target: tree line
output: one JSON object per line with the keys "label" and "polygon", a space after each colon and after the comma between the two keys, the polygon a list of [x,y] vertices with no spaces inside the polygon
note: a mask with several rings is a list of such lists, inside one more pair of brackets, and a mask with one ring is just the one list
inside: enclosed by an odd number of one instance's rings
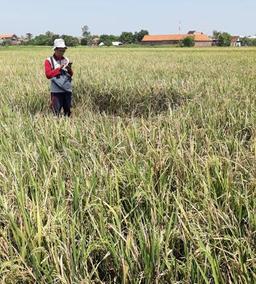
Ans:
{"label": "tree line", "polygon": [[[216,40],[216,45],[219,46],[230,46],[231,44],[232,37],[229,33],[225,32],[213,31],[213,39]],[[256,39],[247,37],[239,37],[239,39],[241,46],[256,46]]]}
{"label": "tree line", "polygon": [[[41,34],[33,37],[32,33],[27,33],[26,36],[21,38],[21,44],[28,45],[51,46],[56,38],[63,38],[68,46],[76,46],[80,45],[95,46],[102,42],[106,46],[111,46],[113,42],[120,42],[123,44],[139,44],[142,40],[144,36],[149,34],[148,31],[143,29],[137,32],[123,32],[119,35],[108,34],[96,35],[91,34],[87,25],[82,27],[82,34],[80,38],[69,35],[64,34],[62,35],[56,34],[48,30],[45,34]],[[213,41],[215,46],[231,46],[232,35],[226,32],[217,31],[213,31],[212,36]],[[256,46],[256,39],[247,37],[240,37],[240,42],[241,46]],[[192,36],[188,36],[180,42],[180,46],[192,47],[196,44]],[[1,43],[3,45],[8,45],[8,41]]]}
{"label": "tree line", "polygon": [[69,35],[61,35],[48,31],[44,34],[36,35],[38,36],[33,37],[31,33],[26,34],[25,40],[23,40],[23,44],[30,45],[37,45],[46,46],[53,45],[54,40],[57,38],[63,38],[67,46],[71,46],[86,45],[90,46],[92,45],[96,45],[102,42],[104,45],[108,46],[112,45],[112,42],[119,41],[125,44],[133,44],[140,43],[145,35],[147,35],[150,33],[148,31],[143,29],[139,31],[134,33],[130,32],[122,32],[120,36],[110,34],[92,35],[89,30],[88,26],[82,26],[82,37],[80,38]]}

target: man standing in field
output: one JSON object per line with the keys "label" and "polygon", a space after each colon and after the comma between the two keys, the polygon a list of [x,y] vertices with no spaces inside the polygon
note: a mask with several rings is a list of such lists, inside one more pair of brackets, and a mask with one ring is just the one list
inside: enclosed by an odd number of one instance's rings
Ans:
{"label": "man standing in field", "polygon": [[54,52],[53,56],[50,57],[45,60],[45,74],[47,78],[51,80],[51,107],[55,115],[59,116],[63,107],[64,116],[70,116],[71,112],[72,88],[71,82],[73,74],[72,67],[71,69],[72,64],[64,55],[67,48],[63,39],[55,39],[53,48]]}

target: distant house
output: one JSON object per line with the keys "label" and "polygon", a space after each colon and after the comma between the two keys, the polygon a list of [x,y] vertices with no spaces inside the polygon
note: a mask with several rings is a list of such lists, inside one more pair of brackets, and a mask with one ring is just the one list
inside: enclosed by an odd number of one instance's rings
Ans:
{"label": "distant house", "polygon": [[112,45],[115,46],[119,46],[123,45],[123,43],[118,41],[114,42],[112,42]]}
{"label": "distant house", "polygon": [[[242,44],[241,37],[239,36],[231,36],[230,45],[230,46],[234,47],[238,47],[242,46]],[[219,46],[220,44],[220,43],[219,39],[215,38],[213,40],[213,46]]]}
{"label": "distant house", "polygon": [[249,36],[246,38],[251,39],[256,39],[256,35],[252,35],[254,36]]}
{"label": "distant house", "polygon": [[92,42],[91,40],[91,45],[95,47],[99,45],[100,41],[100,38],[98,37],[93,37]]}
{"label": "distant house", "polygon": [[[114,42],[110,42],[112,43],[109,45],[115,46],[119,46],[123,45],[123,43],[118,41]],[[104,42],[100,42],[98,45],[99,47],[104,46],[105,46],[105,43]]]}
{"label": "distant house", "polygon": [[4,43],[5,42],[10,43],[8,44],[15,45],[20,44],[19,37],[18,39],[17,35],[13,34],[0,34],[0,41]]}
{"label": "distant house", "polygon": [[230,45],[233,47],[240,47],[241,45],[241,41],[239,36],[233,36],[231,37],[231,41]]}
{"label": "distant house", "polygon": [[185,34],[178,34],[158,35],[145,35],[143,39],[142,40],[142,44],[147,45],[179,45],[183,39],[187,37],[191,37],[194,39],[196,48],[197,47],[205,47],[212,46],[212,39],[210,38],[206,35],[205,34],[194,31],[189,31],[189,33]]}

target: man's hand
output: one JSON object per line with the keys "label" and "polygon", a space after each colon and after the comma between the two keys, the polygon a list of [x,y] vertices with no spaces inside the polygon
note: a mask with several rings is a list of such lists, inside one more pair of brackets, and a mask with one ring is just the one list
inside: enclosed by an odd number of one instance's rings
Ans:
{"label": "man's hand", "polygon": [[66,66],[68,67],[66,67],[68,71],[70,71],[72,66],[72,62],[71,62]]}
{"label": "man's hand", "polygon": [[64,67],[65,65],[65,64],[61,64],[59,68],[60,68],[61,71]]}

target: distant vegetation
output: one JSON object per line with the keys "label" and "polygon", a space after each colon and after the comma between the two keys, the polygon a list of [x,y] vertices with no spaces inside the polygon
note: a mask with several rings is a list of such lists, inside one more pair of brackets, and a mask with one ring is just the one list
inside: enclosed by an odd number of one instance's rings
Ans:
{"label": "distant vegetation", "polygon": [[82,28],[82,36],[80,39],[76,37],[68,35],[60,35],[49,31],[44,34],[36,35],[38,36],[33,37],[32,34],[27,35],[24,44],[29,45],[45,45],[47,46],[52,45],[55,39],[60,37],[64,39],[68,47],[69,46],[78,46],[79,44],[84,45],[92,45],[97,44],[101,42],[108,46],[112,45],[112,42],[116,41],[120,41],[124,44],[133,44],[140,43],[144,36],[148,34],[148,30],[143,30],[134,33],[130,32],[123,32],[120,36],[104,34],[99,36],[97,35],[91,35],[87,26]]}
{"label": "distant vegetation", "polygon": [[232,36],[228,33],[227,32],[223,32],[213,31],[213,37],[216,41],[217,39],[217,45],[220,46],[224,47],[226,46],[230,46],[231,42],[231,40]]}
{"label": "distant vegetation", "polygon": [[41,34],[32,38],[28,39],[25,43],[27,45],[35,45],[42,46],[44,45],[49,46],[53,45],[53,43],[56,38],[60,38],[60,37],[64,39],[67,46],[75,46],[79,45],[79,39],[76,37],[75,37],[68,35],[63,35],[55,34],[49,31],[44,34]]}
{"label": "distant vegetation", "polygon": [[[5,46],[16,44],[28,45],[47,46],[51,46],[56,38],[63,38],[68,46],[72,47],[80,45],[87,46],[98,46],[99,44],[107,46],[111,46],[114,42],[126,45],[132,46],[140,44],[144,36],[149,34],[148,30],[142,29],[139,31],[133,32],[127,31],[123,32],[119,35],[107,34],[103,34],[99,35],[91,34],[87,25],[82,27],[82,32],[80,37],[76,37],[71,35],[62,34],[64,35],[56,34],[54,32],[48,31],[44,34],[36,35],[34,36],[30,33],[26,33],[26,35],[21,37],[17,39],[17,43],[12,43],[12,40],[8,39],[4,40],[0,40],[0,45]],[[211,38],[213,39],[213,46],[226,47],[231,45],[232,35],[227,32],[219,31],[213,31]],[[256,46],[256,38],[252,37],[239,37],[238,42],[239,46]],[[191,47],[195,45],[195,41],[192,37],[188,36],[180,42],[177,46]]]}

